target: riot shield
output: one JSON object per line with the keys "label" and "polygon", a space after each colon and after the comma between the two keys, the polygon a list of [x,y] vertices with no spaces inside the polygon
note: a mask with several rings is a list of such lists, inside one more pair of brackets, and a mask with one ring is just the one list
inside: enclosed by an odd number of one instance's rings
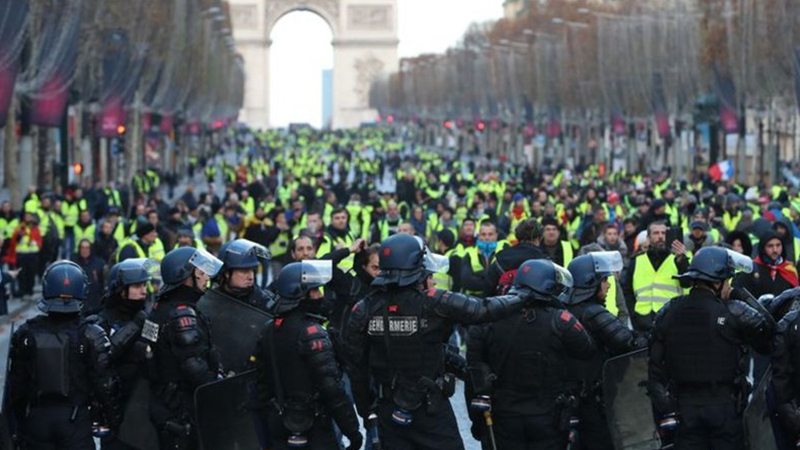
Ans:
{"label": "riot shield", "polygon": [[250,358],[255,350],[261,329],[270,316],[263,311],[227,295],[217,289],[213,289],[206,292],[197,304],[197,309],[211,320],[212,325],[214,346],[218,350],[224,370],[239,373],[247,370]]}
{"label": "riot shield", "polygon": [[7,382],[9,367],[9,362],[11,338],[14,331],[14,323],[12,322],[10,326],[0,326],[0,449],[12,449],[11,433],[9,417],[9,411],[4,408],[6,399]]}
{"label": "riot shield", "polygon": [[125,408],[123,421],[118,432],[118,440],[127,445],[138,450],[146,450],[155,449],[159,447],[158,433],[155,427],[151,422],[149,413],[150,391],[150,386],[148,381],[144,378],[140,378],[136,383],[127,404]]}
{"label": "riot shield", "polygon": [[659,449],[661,444],[656,430],[651,403],[646,391],[646,384],[648,377],[648,354],[646,349],[608,359],[604,365],[603,372],[603,390],[608,424],[615,450],[648,450]]}
{"label": "riot shield", "polygon": [[771,377],[772,371],[770,367],[762,378],[759,384],[754,392],[751,400],[744,412],[744,423],[746,436],[750,449],[767,450],[777,450],[778,448],[775,435],[772,427],[771,416],[768,404],[768,397],[770,394]]}
{"label": "riot shield", "polygon": [[251,370],[235,376],[201,386],[195,391],[196,419],[199,440],[203,450],[233,449],[253,449],[266,448],[264,430],[258,412],[254,407],[256,403],[256,370]]}

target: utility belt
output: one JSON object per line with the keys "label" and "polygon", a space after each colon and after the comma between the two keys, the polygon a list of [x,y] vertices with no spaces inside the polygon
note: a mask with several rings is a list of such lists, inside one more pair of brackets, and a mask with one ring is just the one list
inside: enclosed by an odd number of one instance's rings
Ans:
{"label": "utility belt", "polygon": [[317,418],[325,416],[325,411],[322,404],[317,394],[306,398],[297,398],[285,399],[282,404],[277,398],[270,399],[270,404],[280,416],[284,427],[289,431],[290,435],[287,442],[290,447],[302,447],[308,444],[308,433],[313,427]]}
{"label": "utility belt", "polygon": [[414,414],[424,406],[428,414],[434,414],[438,412],[440,405],[455,393],[456,376],[448,373],[434,379],[423,377],[414,382],[402,380],[396,376],[391,384],[382,383],[378,385],[378,398],[383,401],[390,402],[394,407],[391,418],[397,425],[407,426],[412,423]]}

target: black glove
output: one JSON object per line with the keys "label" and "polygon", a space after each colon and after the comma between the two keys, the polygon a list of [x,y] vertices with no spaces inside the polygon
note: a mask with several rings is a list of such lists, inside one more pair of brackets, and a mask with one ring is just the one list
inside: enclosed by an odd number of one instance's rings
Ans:
{"label": "black glove", "polygon": [[347,446],[347,450],[360,450],[363,445],[363,438],[359,431],[352,433],[346,434],[346,436],[351,443]]}

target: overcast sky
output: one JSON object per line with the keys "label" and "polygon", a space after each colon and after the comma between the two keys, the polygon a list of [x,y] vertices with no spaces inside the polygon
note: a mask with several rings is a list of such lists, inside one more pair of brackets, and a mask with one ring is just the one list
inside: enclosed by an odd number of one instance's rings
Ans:
{"label": "overcast sky", "polygon": [[[282,18],[276,25],[272,33],[270,98],[271,108],[271,122],[273,126],[284,126],[292,122],[306,122],[319,127],[322,123],[322,70],[333,66],[332,37],[331,31],[326,22],[318,16],[309,12],[296,12]],[[423,53],[440,53],[458,41],[470,23],[496,19],[502,17],[502,0],[398,0],[399,10],[400,57],[414,56]]]}

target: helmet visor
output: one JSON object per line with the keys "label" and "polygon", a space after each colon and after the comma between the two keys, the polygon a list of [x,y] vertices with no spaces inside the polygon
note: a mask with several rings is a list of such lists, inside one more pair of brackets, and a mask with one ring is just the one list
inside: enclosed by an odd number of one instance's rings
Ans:
{"label": "helmet visor", "polygon": [[254,242],[244,239],[239,239],[229,245],[227,251],[231,253],[243,256],[248,255],[252,255],[262,262],[270,259],[270,252],[263,246]]}
{"label": "helmet visor", "polygon": [[306,285],[317,286],[322,286],[329,282],[332,278],[333,271],[332,260],[304,260],[302,263],[302,273],[301,282]]}
{"label": "helmet visor", "polygon": [[747,256],[741,254],[729,249],[726,249],[728,256],[728,263],[730,268],[737,272],[749,273],[753,273],[753,262],[751,258]]}
{"label": "helmet visor", "polygon": [[195,252],[189,260],[189,264],[202,271],[210,277],[213,277],[217,275],[223,266],[223,262],[204,249],[195,249]]}
{"label": "helmet visor", "polygon": [[570,272],[566,269],[554,263],[553,262],[553,266],[555,271],[555,281],[559,284],[566,288],[572,288],[574,284],[573,278]]}
{"label": "helmet visor", "polygon": [[593,260],[595,272],[602,274],[609,274],[619,272],[623,269],[623,260],[619,251],[604,251],[602,252],[594,252],[590,254]]}
{"label": "helmet visor", "polygon": [[153,281],[161,281],[160,269],[160,265],[156,260],[148,258],[136,258],[134,259],[129,259],[123,262],[118,269],[119,271],[119,277],[123,285]]}

